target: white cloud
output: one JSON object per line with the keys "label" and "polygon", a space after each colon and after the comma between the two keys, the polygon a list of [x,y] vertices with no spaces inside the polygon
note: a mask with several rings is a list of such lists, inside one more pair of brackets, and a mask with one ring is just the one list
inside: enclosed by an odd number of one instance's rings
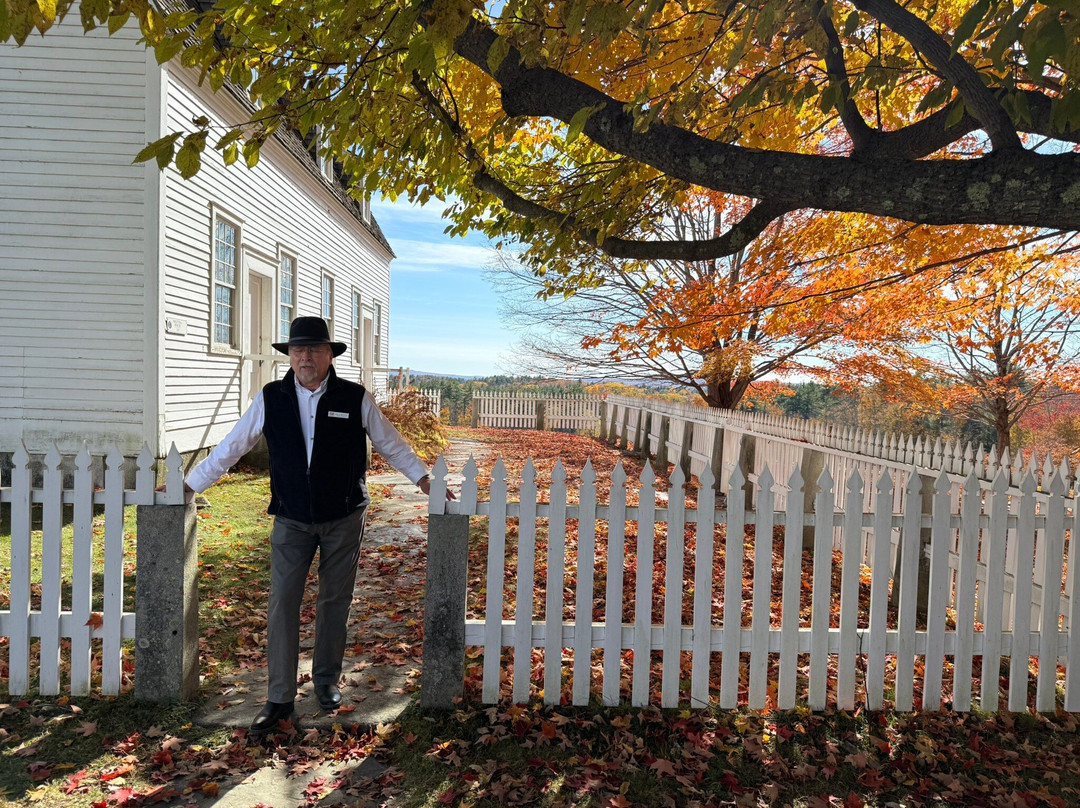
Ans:
{"label": "white cloud", "polygon": [[426,206],[412,205],[405,201],[400,201],[396,203],[372,199],[370,206],[372,212],[381,225],[386,221],[398,221],[407,220],[413,223],[423,222],[429,224],[445,224],[446,220],[441,216],[444,206],[438,203],[430,203]]}
{"label": "white cloud", "polygon": [[475,272],[483,267],[490,259],[491,251],[488,247],[459,243],[433,242],[410,240],[394,240],[390,242],[398,258],[391,264],[392,272],[426,272],[459,271]]}

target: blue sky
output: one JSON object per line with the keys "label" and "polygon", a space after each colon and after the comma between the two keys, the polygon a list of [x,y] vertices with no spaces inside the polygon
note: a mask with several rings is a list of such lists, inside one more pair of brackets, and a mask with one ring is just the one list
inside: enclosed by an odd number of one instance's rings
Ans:
{"label": "blue sky", "polygon": [[447,223],[440,215],[444,206],[436,201],[422,208],[400,199],[396,204],[376,199],[372,201],[372,210],[397,257],[391,265],[390,333],[390,367],[406,366],[415,372],[484,376],[506,371],[515,335],[499,321],[499,298],[483,275],[483,268],[489,260],[490,248],[486,237],[477,234],[455,239],[443,233]]}

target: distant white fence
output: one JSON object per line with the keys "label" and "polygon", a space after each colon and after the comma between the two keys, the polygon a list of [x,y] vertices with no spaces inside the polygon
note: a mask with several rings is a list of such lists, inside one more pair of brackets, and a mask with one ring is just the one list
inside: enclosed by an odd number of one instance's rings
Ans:
{"label": "distant white fence", "polygon": [[525,392],[493,392],[475,391],[472,400],[472,426],[518,429],[533,429],[559,431],[595,431],[600,428],[602,397],[582,394],[555,395]]}
{"label": "distant white fence", "polygon": [[[937,473],[929,507],[894,510],[894,502],[920,503],[921,476],[913,467],[899,480],[888,468],[867,478],[854,471],[836,485],[827,467],[819,475],[812,514],[795,495],[778,507],[778,492],[803,488],[800,470],[779,481],[766,466],[756,476],[751,510],[743,496],[729,496],[718,510],[711,467],[702,465],[694,508],[679,495],[686,477],[676,465],[666,500],[654,491],[655,475],[647,464],[637,487],[616,467],[606,504],[598,501],[595,472],[587,464],[579,491],[568,493],[562,464],[556,465],[548,495],[539,492],[531,465],[522,473],[520,502],[508,501],[504,464],[494,465],[489,501],[478,501],[477,468],[470,460],[458,502],[445,501],[447,466],[439,459],[430,496],[431,553],[427,594],[422,704],[447,707],[462,690],[465,645],[483,647],[482,700],[494,703],[508,674],[502,654],[512,648],[511,695],[516,703],[529,699],[533,649],[543,649],[543,700],[556,704],[569,680],[571,703],[644,704],[766,708],[773,692],[779,709],[789,709],[802,699],[813,709],[854,709],[858,693],[869,710],[884,707],[888,692],[896,710],[939,709],[948,693],[954,710],[998,710],[1003,698],[1009,710],[1053,710],[1061,686],[1065,711],[1080,712],[1080,639],[1071,635],[1080,622],[1079,577],[1064,572],[1075,567],[1080,514],[1067,493],[1066,469],[1049,469],[1039,482],[1030,469],[1015,488],[1001,467],[988,487],[969,472],[958,494],[948,471]],[[484,617],[465,621],[469,519],[488,517]],[[929,583],[924,625],[918,625],[918,549],[928,535]],[[546,589],[534,599],[536,558],[546,558]],[[870,566],[869,599],[860,602],[860,566]],[[737,465],[725,489],[742,491],[745,481]],[[1038,659],[1033,702],[1029,702],[1029,659]],[[999,694],[1001,659],[1009,659],[1008,687]],[[744,564],[749,566],[753,595],[743,597]],[[876,492],[872,510],[862,508],[868,488]],[[803,580],[804,546],[812,568]],[[624,572],[637,570],[624,593]],[[563,666],[565,650],[572,650],[573,665]],[[578,529],[576,541],[567,540],[571,523]],[[798,669],[809,654],[805,678]],[[843,490],[847,506],[836,504]]]}
{"label": "distant white fence", "polygon": [[[415,389],[427,399],[429,412],[437,418],[439,418],[441,413],[441,390],[434,389],[404,388],[408,390]],[[392,402],[396,396],[400,395],[405,390],[397,388],[387,388],[376,391],[376,400],[381,406]]]}
{"label": "distant white fence", "polygon": [[[10,584],[7,609],[0,612],[0,636],[8,639],[7,691],[11,696],[27,694],[31,686],[33,660],[38,659],[37,693],[53,696],[61,691],[61,640],[70,640],[70,694],[80,696],[89,694],[96,655],[100,666],[102,695],[119,694],[122,681],[122,641],[138,637],[135,612],[125,611],[124,506],[185,505],[181,458],[174,445],[166,461],[166,490],[155,491],[155,460],[146,446],[136,461],[135,489],[124,488],[125,459],[116,447],[105,457],[104,487],[96,490],[92,477],[93,458],[85,448],[74,458],[69,487],[65,487],[64,460],[54,446],[43,459],[40,486],[33,486],[34,466],[24,446],[12,454],[11,486],[0,488],[0,502],[10,506]],[[33,596],[31,570],[37,519],[40,523],[40,600]],[[175,593],[154,592],[152,572],[140,570],[138,578],[142,592],[165,596]],[[148,628],[161,620],[152,598],[146,600]],[[144,637],[139,643],[152,653],[162,651],[161,638]],[[104,563],[100,586],[95,592],[93,565],[95,554]],[[103,506],[102,538],[95,539],[95,506]],[[71,539],[67,549],[63,533],[66,506],[70,506]],[[168,555],[149,548],[154,561],[169,565]],[[183,545],[184,535],[165,537],[166,544]],[[70,561],[64,561],[64,549],[70,550]],[[178,602],[171,600],[163,609],[171,609]]]}
{"label": "distant white fence", "polygon": [[[684,469],[695,474],[707,464],[714,464],[714,474],[727,478],[714,463],[723,458],[729,472],[744,444],[743,435],[758,439],[754,461],[756,474],[766,463],[779,475],[781,470],[790,470],[808,448],[835,458],[847,457],[846,466],[830,459],[835,478],[846,475],[860,462],[859,471],[915,467],[967,476],[973,469],[980,480],[990,482],[1000,466],[1012,467],[1014,480],[1024,473],[1021,458],[998,457],[996,449],[906,435],[842,427],[826,422],[764,415],[760,413],[724,410],[647,398],[612,395],[605,397],[601,433],[610,441],[643,452],[647,444],[650,455],[684,464]],[[717,428],[723,429],[724,445],[717,445]],[[1043,462],[1035,459],[1035,466],[1040,469]]]}

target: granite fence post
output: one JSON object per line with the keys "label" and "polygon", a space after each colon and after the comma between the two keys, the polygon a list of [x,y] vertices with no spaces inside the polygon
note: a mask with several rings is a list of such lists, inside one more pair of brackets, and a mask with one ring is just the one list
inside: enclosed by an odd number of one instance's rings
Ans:
{"label": "granite fence post", "polygon": [[689,420],[684,421],[682,437],[680,447],[679,464],[683,471],[688,480],[691,474],[692,459],[691,455],[694,431],[695,426],[693,421]]}
{"label": "granite fence post", "polygon": [[639,425],[642,438],[640,442],[635,444],[635,451],[640,458],[647,461],[651,456],[651,436],[653,413],[648,410],[644,410],[644,417]]}
{"label": "granite fence post", "polygon": [[[819,450],[804,447],[801,458],[800,467],[804,482],[803,493],[803,502],[804,514],[808,515],[815,513],[815,506],[816,496],[819,490],[818,480],[825,467],[825,454]],[[811,524],[806,524],[803,528],[802,534],[803,550],[813,550],[814,546],[815,527]]]}
{"label": "granite fence post", "polygon": [[669,447],[671,418],[666,415],[662,415],[660,421],[658,443],[656,458],[657,467],[662,473],[666,472],[669,461],[670,448]]}
{"label": "granite fence post", "polygon": [[[738,464],[745,481],[744,485],[745,507],[748,512],[754,508],[754,485],[750,478],[755,474],[756,462],[756,437],[750,433],[742,433],[740,441]],[[737,492],[731,491],[728,496],[734,496]]]}
{"label": "granite fence post", "polygon": [[199,687],[197,554],[196,507],[192,502],[184,505],[142,505],[137,508],[135,680],[134,695],[138,701],[173,702],[191,699],[197,696]]}
{"label": "granite fence post", "polygon": [[721,493],[726,482],[724,478],[724,453],[725,431],[723,427],[718,426],[714,428],[713,439],[713,444],[710,462],[714,479],[714,487],[717,493]]}
{"label": "granite fence post", "polygon": [[469,520],[469,515],[428,514],[428,552],[425,588],[423,659],[420,695],[420,704],[422,708],[450,709],[463,694],[465,650],[465,622]]}
{"label": "granite fence post", "polygon": [[[931,542],[931,527],[920,528],[917,573],[916,614],[917,621],[925,621],[928,609],[930,560],[927,550]],[[894,608],[899,606],[899,594],[903,589],[904,584],[900,560],[903,556],[903,549],[906,536],[901,536],[894,567],[894,581],[890,596],[890,607]],[[924,516],[932,515],[933,500],[936,478],[929,474],[920,474],[921,488],[920,504],[921,512]],[[911,507],[910,503],[905,507]]]}

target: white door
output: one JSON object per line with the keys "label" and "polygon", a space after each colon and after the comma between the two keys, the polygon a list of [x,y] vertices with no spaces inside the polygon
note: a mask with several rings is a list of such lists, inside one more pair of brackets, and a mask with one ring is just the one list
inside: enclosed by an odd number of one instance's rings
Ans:
{"label": "white door", "polygon": [[245,363],[243,374],[245,400],[250,401],[263,386],[274,378],[275,362],[268,358],[273,354],[272,345],[275,325],[274,310],[274,300],[273,265],[251,254],[245,256],[247,275],[245,310],[247,326],[244,333],[245,341],[244,349]]}
{"label": "white door", "polygon": [[373,318],[371,312],[364,312],[363,319],[363,339],[362,343],[363,349],[363,385],[371,390],[374,383],[374,370],[375,366],[374,349],[374,331]]}

